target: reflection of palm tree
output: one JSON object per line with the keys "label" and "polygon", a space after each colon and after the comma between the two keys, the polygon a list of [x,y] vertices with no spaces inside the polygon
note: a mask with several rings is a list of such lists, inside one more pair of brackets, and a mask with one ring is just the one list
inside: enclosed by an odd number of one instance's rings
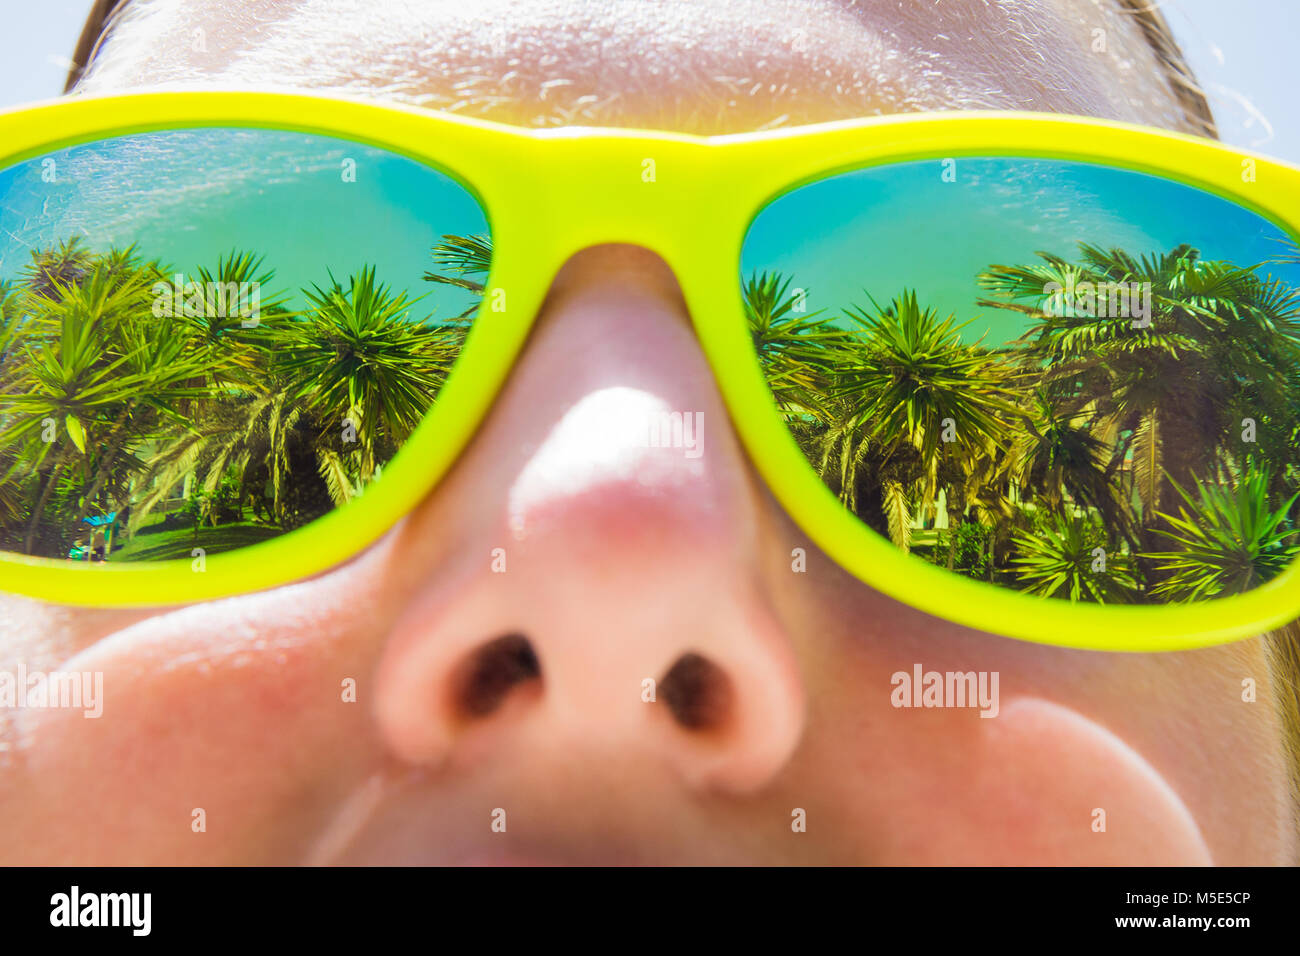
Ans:
{"label": "reflection of palm tree", "polygon": [[[857,328],[836,330],[824,342],[796,337],[798,360],[782,368],[769,357],[762,364],[796,441],[832,491],[860,518],[905,550],[912,546],[914,521],[935,513],[943,491],[950,520],[979,522],[985,533],[949,532],[948,567],[962,538],[963,558],[992,580],[1016,579],[1025,591],[1095,601],[1204,598],[1212,587],[1188,576],[1255,556],[1252,574],[1223,583],[1224,590],[1254,586],[1294,558],[1300,464],[1300,293],[1250,268],[1203,260],[1188,246],[1146,259],[1084,245],[1081,265],[1044,253],[1036,266],[992,266],[978,281],[997,297],[979,304],[1023,312],[1035,323],[1019,341],[994,352],[964,342],[953,318],[942,322],[909,291],[886,307],[845,312]],[[1150,283],[1151,322],[1109,312],[1110,284]],[[1243,477],[1256,471],[1260,502],[1279,503],[1253,521],[1228,522],[1223,500],[1247,493]],[[781,315],[789,279],[757,275],[744,285],[747,298]],[[1053,282],[1063,289],[1093,282],[1101,308],[1050,308]],[[1206,490],[1195,503],[1182,494],[1181,477],[1189,476]],[[1159,508],[1176,493],[1188,503],[1181,519]],[[1211,557],[1210,528],[1232,527]],[[1179,545],[1178,553],[1154,550],[1161,537]],[[1243,438],[1236,423],[1251,424],[1259,439]],[[973,559],[968,551],[977,540],[988,553]],[[942,549],[932,545],[931,559],[943,564]],[[764,311],[750,307],[751,327]]]}
{"label": "reflection of palm tree", "polygon": [[912,513],[915,507],[913,487],[924,473],[919,452],[907,442],[875,436],[873,424],[861,422],[856,404],[830,392],[817,400],[819,419],[793,418],[786,424],[821,478],[845,506],[904,550],[910,548]]}
{"label": "reflection of palm tree", "polygon": [[1085,413],[1065,413],[1055,408],[1045,391],[1039,387],[1030,394],[1022,423],[1012,442],[1017,478],[1025,490],[1034,492],[1049,510],[1060,511],[1065,503],[1065,495],[1070,492],[1076,501],[1092,497],[1108,488],[1108,476],[1103,466],[1110,450],[1088,430]]}
{"label": "reflection of palm tree", "polygon": [[[124,332],[138,327],[148,309],[146,290],[154,277],[150,267],[128,268],[120,258],[102,260],[74,285],[53,284],[50,297],[33,295],[29,300],[30,314],[23,327],[21,370],[0,397],[0,406],[17,415],[0,436],[0,442],[21,442],[29,475],[44,471],[43,484],[31,512],[23,547],[30,553],[48,503],[67,466],[79,458],[88,466],[97,445],[92,441],[104,427],[114,431],[123,424],[124,412],[148,395],[151,402],[161,402],[172,396],[172,385],[191,371],[188,366],[173,364],[174,353],[147,354],[145,343]],[[61,441],[51,457],[52,442],[47,440],[50,424],[65,427],[71,443]]]}
{"label": "reflection of palm tree", "polygon": [[750,322],[763,366],[791,429],[813,466],[846,506],[904,550],[911,548],[913,515],[919,505],[923,516],[935,512],[939,490],[947,492],[950,514],[959,517],[970,503],[982,512],[1001,506],[987,487],[967,496],[968,469],[998,452],[1001,417],[1012,410],[1012,394],[998,382],[1008,374],[995,355],[961,341],[961,327],[918,305],[915,293],[908,292],[882,309],[873,302],[874,313],[851,307],[844,315],[851,328],[838,328],[817,317],[790,319],[784,291],[789,281],[761,274],[746,284],[747,299],[761,307],[750,307]]}
{"label": "reflection of palm tree", "polygon": [[1104,533],[1090,518],[1057,514],[1038,534],[1019,532],[1014,537],[1017,553],[1011,562],[1022,590],[1037,595],[1100,603],[1112,603],[1132,600],[1136,582],[1121,555],[1107,553]]}
{"label": "reflection of palm tree", "polygon": [[[262,270],[263,257],[248,251],[232,250],[228,255],[220,257],[215,271],[200,266],[196,273],[199,303],[197,308],[174,308],[175,313],[192,331],[207,359],[211,374],[217,382],[225,382],[256,367],[256,351],[242,346],[265,343],[265,334],[272,327],[262,323],[282,321],[289,315],[283,308],[284,296],[269,292],[275,270]],[[256,316],[242,314],[251,310],[254,288],[258,309]]]}
{"label": "reflection of palm tree", "polygon": [[283,324],[276,338],[283,352],[276,365],[287,380],[286,389],[291,398],[304,400],[306,408],[342,431],[350,427],[355,431],[360,452],[359,477],[363,483],[373,476],[376,465],[376,446],[381,434],[395,444],[405,439],[426,413],[451,368],[463,342],[465,326],[433,324],[429,319],[414,321],[408,316],[412,303],[403,292],[395,295],[376,281],[371,267],[350,278],[346,291],[337,281],[328,289],[314,288],[306,294],[312,305],[301,319]]}
{"label": "reflection of palm tree", "polygon": [[[952,500],[947,509],[950,516],[958,518],[970,511],[986,532],[984,536],[988,561],[984,572],[990,577],[1011,546],[1013,534],[1026,526],[1030,522],[1023,503],[1023,489],[1017,489],[1013,480],[1016,463],[1014,450],[988,442],[978,453],[964,456],[959,462],[962,484],[953,488]],[[959,541],[958,535],[949,531],[946,566],[953,570]]]}
{"label": "reflection of palm tree", "polygon": [[[16,283],[0,281],[0,396],[11,390],[11,382],[21,373],[18,345],[20,341],[21,317],[19,304],[23,288]],[[25,467],[17,446],[11,443],[0,443],[0,531],[23,524],[23,474]],[[0,538],[0,548],[6,543]],[[0,397],[0,408],[4,401]]]}
{"label": "reflection of palm tree", "polygon": [[1270,475],[1252,468],[1239,476],[1231,488],[1196,480],[1195,494],[1176,486],[1181,501],[1178,516],[1164,515],[1169,527],[1156,532],[1178,547],[1176,551],[1147,554],[1167,576],[1151,593],[1179,600],[1196,600],[1248,591],[1282,572],[1300,553],[1300,531],[1289,515],[1300,494],[1296,494],[1276,508],[1269,501]]}
{"label": "reflection of palm tree", "polygon": [[[118,373],[141,383],[140,387],[114,411],[110,411],[101,429],[97,429],[91,447],[95,449],[98,460],[90,486],[85,491],[82,504],[74,520],[75,527],[89,514],[101,491],[113,476],[124,449],[155,429],[159,422],[180,420],[174,407],[184,400],[193,400],[206,395],[208,390],[194,385],[210,368],[207,358],[191,351],[186,337],[173,323],[159,323],[146,313],[133,311],[119,317],[111,341],[103,343],[109,351],[119,353],[126,358]],[[120,481],[115,490],[120,496],[127,490]],[[152,269],[144,269],[145,280],[152,278]]]}
{"label": "reflection of palm tree", "polygon": [[74,236],[55,247],[33,250],[31,263],[24,272],[23,279],[28,292],[34,297],[49,299],[56,298],[59,289],[77,285],[92,268],[94,258],[92,253],[84,247],[80,236]]}
{"label": "reflection of palm tree", "polygon": [[[1045,253],[1035,265],[992,266],[979,280],[992,297],[983,304],[1028,314],[1033,325],[1019,341],[996,349],[963,340],[964,326],[923,306],[911,290],[884,306],[804,313],[792,278],[776,273],[753,273],[740,287],[757,359],[792,435],[832,492],[861,519],[903,549],[916,549],[936,563],[1035,593],[1089,601],[1192,600],[1250,588],[1278,573],[1300,550],[1300,294],[1249,269],[1201,259],[1186,245],[1151,259],[1085,246],[1078,264]],[[0,528],[6,545],[52,553],[57,532],[93,511],[131,501],[135,526],[183,481],[197,514],[234,513],[250,493],[258,522],[264,505],[280,529],[296,527],[359,494],[427,413],[465,340],[476,305],[452,320],[411,317],[418,302],[377,283],[373,269],[305,291],[307,309],[289,313],[280,297],[261,295],[262,321],[248,329],[236,310],[214,308],[208,283],[269,282],[273,275],[252,252],[231,252],[210,271],[199,269],[205,308],[165,323],[153,319],[147,291],[166,271],[126,249],[94,254],[74,240],[38,253],[20,281],[0,284]],[[1151,327],[1134,328],[1131,318],[1048,310],[1047,283],[1151,282]],[[445,236],[433,253],[436,270],[424,278],[481,297],[493,250],[488,236]],[[913,529],[941,513],[941,499],[952,523],[947,537]],[[1242,441],[1237,424],[1249,417],[1258,441]],[[47,443],[50,421],[64,438]],[[1106,570],[1093,570],[1100,548]]]}
{"label": "reflection of palm tree", "polygon": [[[299,313],[283,313],[227,346],[248,351],[234,366],[253,369],[228,381],[238,386],[207,397],[194,424],[186,427],[153,457],[150,478],[155,485],[135,513],[139,523],[187,473],[196,475],[196,487],[210,495],[229,474],[237,475],[244,490],[269,487],[270,508],[277,525],[291,528],[321,512],[310,486],[322,487],[335,506],[358,494],[427,412],[460,347],[466,327],[413,320],[408,316],[413,302],[377,283],[371,267],[351,277],[346,290],[337,280],[329,287],[304,290],[311,307]],[[308,460],[315,475],[302,472]]]}
{"label": "reflection of palm tree", "polygon": [[[468,323],[412,319],[414,301],[377,283],[370,267],[341,284],[304,290],[311,308],[301,314],[285,311],[282,297],[264,293],[273,274],[254,253],[234,251],[197,275],[200,302],[191,293],[173,304],[171,321],[158,321],[150,293],[170,276],[157,262],[141,263],[130,249],[93,253],[73,240],[33,255],[33,264],[17,283],[0,283],[0,515],[7,544],[21,525],[24,550],[57,548],[51,532],[93,512],[136,497],[131,523],[137,526],[183,479],[196,497],[251,494],[260,509],[262,487],[279,526],[292,527],[359,493],[423,417],[448,373],[468,330]],[[256,282],[262,315],[254,325],[230,297]],[[475,271],[474,255],[490,256],[490,246],[469,238],[460,251],[465,272]]]}
{"label": "reflection of palm tree", "polygon": [[[1006,428],[1003,418],[1014,411],[1014,394],[1002,384],[1007,377],[997,358],[978,346],[964,343],[954,317],[940,320],[937,311],[919,306],[915,292],[908,291],[883,309],[873,303],[873,313],[852,306],[845,314],[859,325],[862,333],[844,352],[834,383],[835,394],[854,402],[851,423],[867,426],[869,436],[886,444],[899,440],[911,446],[920,456],[924,472],[919,498],[924,515],[935,512],[942,460],[951,462],[962,455],[977,456],[1002,443]],[[961,472],[950,468],[946,487],[955,486],[951,479]]]}
{"label": "reflection of palm tree", "polygon": [[209,494],[216,490],[225,476],[232,472],[241,476],[241,483],[248,486],[256,475],[271,485],[271,509],[276,522],[287,527],[297,521],[298,502],[289,500],[292,471],[292,451],[303,410],[287,403],[285,390],[273,386],[263,392],[223,396],[207,403],[201,421],[189,426],[151,456],[144,484],[153,485],[134,509],[132,524],[138,526],[189,473],[199,476],[195,489]]}
{"label": "reflection of palm tree", "polygon": [[[484,285],[466,276],[486,276],[490,270],[492,255],[492,245],[490,236],[486,234],[465,237],[451,234],[442,236],[442,242],[432,250],[433,261],[444,271],[440,272],[426,272],[423,277],[427,281],[449,285],[460,288],[481,297],[484,292]],[[478,305],[477,300],[456,318],[463,319],[470,317],[476,312]]]}
{"label": "reflection of palm tree", "polygon": [[[1171,499],[1174,483],[1188,484],[1194,475],[1207,473],[1237,430],[1231,426],[1246,389],[1285,393],[1285,376],[1297,361],[1299,293],[1243,267],[1201,260],[1196,250],[1183,244],[1165,255],[1137,259],[1120,250],[1105,250],[1083,243],[1080,266],[1043,252],[1041,265],[994,266],[979,277],[980,285],[998,297],[979,304],[1022,311],[1036,320],[1025,335],[1026,360],[1044,367],[1043,380],[1053,399],[1068,413],[1090,408],[1100,438],[1112,446],[1117,458],[1131,460],[1136,492],[1143,508],[1142,525],[1151,527],[1162,502]],[[1152,308],[1148,327],[1137,327],[1130,316],[1099,315],[1072,307],[1051,308],[1048,288],[1076,288],[1079,283],[1150,283]]]}
{"label": "reflection of palm tree", "polygon": [[1110,447],[1093,433],[1089,419],[1091,408],[1070,412],[1063,411],[1055,405],[1046,389],[1040,386],[1028,392],[1022,404],[1022,417],[1011,441],[1011,474],[1020,489],[1048,511],[1064,514],[1073,505],[1096,510],[1115,539],[1123,538],[1135,545],[1125,503],[1116,493],[1117,462],[1112,457]]}
{"label": "reflection of palm tree", "polygon": [[[252,471],[267,472],[274,487],[272,509],[278,523],[293,522],[296,510],[284,496],[288,486],[286,440],[302,412],[286,406],[273,370],[277,330],[294,315],[284,308],[285,294],[270,291],[275,271],[263,268],[263,257],[237,249],[219,258],[216,268],[198,267],[192,296],[173,303],[173,320],[161,325],[190,361],[188,384],[192,400],[177,402],[159,413],[168,420],[137,484],[148,488],[133,515],[131,526],[139,526],[180,481],[193,475],[195,493],[213,495],[230,468],[239,471],[242,486],[252,483]],[[256,297],[258,315],[246,314]]]}
{"label": "reflection of palm tree", "polygon": [[806,293],[802,290],[790,291],[790,280],[779,273],[764,273],[750,277],[742,286],[742,296],[754,349],[777,404],[788,416],[817,415],[819,397],[834,369],[835,347],[848,342],[844,332],[832,325],[829,317],[821,317],[822,309],[812,313],[805,312]]}
{"label": "reflection of palm tree", "polygon": [[18,368],[19,349],[23,312],[21,305],[23,297],[24,288],[16,283],[0,280],[0,392],[6,391],[8,382]]}

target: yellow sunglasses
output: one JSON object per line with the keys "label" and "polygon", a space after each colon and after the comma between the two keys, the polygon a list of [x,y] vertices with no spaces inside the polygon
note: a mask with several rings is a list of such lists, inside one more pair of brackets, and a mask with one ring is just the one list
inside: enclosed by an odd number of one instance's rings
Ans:
{"label": "yellow sunglasses", "polygon": [[[80,606],[147,606],[219,598],[300,580],[358,553],[419,504],[463,450],[509,373],[558,268],[582,248],[624,242],[654,250],[674,271],[735,428],[765,481],[812,542],[874,589],[940,618],[1009,638],[1110,651],[1180,650],[1254,636],[1300,616],[1300,257],[1300,169],[1198,138],[1092,119],[1013,113],[916,114],[719,137],[610,129],[527,130],[414,109],[314,95],[210,92],[76,98],[0,114],[0,590]],[[692,412],[651,423],[648,441],[694,455]]]}

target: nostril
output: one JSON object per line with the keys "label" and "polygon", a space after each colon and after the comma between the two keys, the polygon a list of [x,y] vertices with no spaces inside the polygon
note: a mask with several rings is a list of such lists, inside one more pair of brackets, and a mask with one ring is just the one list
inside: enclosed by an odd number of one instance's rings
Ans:
{"label": "nostril", "polygon": [[686,729],[702,731],[719,728],[728,720],[732,705],[732,684],[724,671],[710,660],[696,653],[688,653],[680,656],[660,682],[659,691],[677,722]]}
{"label": "nostril", "polygon": [[498,708],[515,687],[542,676],[539,661],[531,642],[521,634],[513,633],[496,639],[482,646],[465,662],[453,683],[456,708],[461,714],[473,717],[487,716]]}

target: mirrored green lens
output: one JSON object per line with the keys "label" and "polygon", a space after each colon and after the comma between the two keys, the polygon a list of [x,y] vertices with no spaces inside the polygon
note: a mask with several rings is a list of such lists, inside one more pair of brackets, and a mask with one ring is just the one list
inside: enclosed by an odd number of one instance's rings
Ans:
{"label": "mirrored green lens", "polygon": [[77,561],[144,562],[223,552],[264,541],[306,524],[367,491],[433,404],[467,336],[491,257],[487,222],[475,198],[457,180],[411,159],[343,139],[268,130],[204,128],[137,134],[80,145],[0,169],[0,550]]}
{"label": "mirrored green lens", "polygon": [[1076,601],[1154,604],[1202,600],[1250,591],[1284,571],[1300,552],[1300,264],[1295,240],[1262,216],[1214,194],[1144,173],[1079,162],[991,157],[919,161],[858,170],[817,181],[781,196],[762,210],[748,232],[742,255],[742,289],[760,361],[783,418],[810,464],[851,515],[917,558],[1001,588]]}

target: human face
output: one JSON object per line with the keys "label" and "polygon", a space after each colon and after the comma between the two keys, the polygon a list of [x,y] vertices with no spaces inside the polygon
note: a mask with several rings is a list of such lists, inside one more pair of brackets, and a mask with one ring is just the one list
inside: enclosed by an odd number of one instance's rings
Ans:
{"label": "human face", "polygon": [[[1296,856],[1284,756],[1260,641],[1173,655],[1107,655],[1033,645],[969,631],[885,599],[822,557],[770,496],[731,430],[672,272],[646,249],[608,246],[584,250],[558,273],[527,346],[491,413],[451,474],[386,538],[345,565],[287,588],[165,611],[86,611],[3,598],[0,662],[103,673],[108,698],[99,721],[57,710],[4,712],[0,815],[9,831],[0,861],[85,863],[462,862],[1279,863]],[[347,91],[527,125],[579,123],[719,132],[921,109],[1008,108],[1083,113],[1179,129],[1181,112],[1145,40],[1109,0],[915,3],[750,0],[725,4],[594,2],[431,3],[138,0],[89,75],[88,93],[170,86]],[[924,670],[997,673],[1001,704],[993,720],[968,709],[900,709],[891,705],[891,674]],[[712,426],[701,459],[614,439],[639,428],[640,402],[701,413]],[[642,679],[659,680],[658,704],[642,701]],[[1260,701],[1242,702],[1242,678],[1255,677]],[[793,548],[807,551],[806,571],[791,570]],[[491,554],[503,546],[509,570],[495,573]],[[201,809],[209,830],[195,833],[192,811]]]}

